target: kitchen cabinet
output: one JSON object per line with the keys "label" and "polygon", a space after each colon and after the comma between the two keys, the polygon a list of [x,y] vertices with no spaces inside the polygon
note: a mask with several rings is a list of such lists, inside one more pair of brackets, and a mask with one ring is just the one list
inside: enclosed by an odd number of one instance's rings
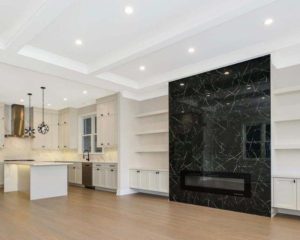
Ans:
{"label": "kitchen cabinet", "polygon": [[3,148],[4,147],[5,131],[5,124],[4,117],[5,113],[4,104],[1,104],[0,102],[0,148]]}
{"label": "kitchen cabinet", "polygon": [[57,111],[49,110],[45,110],[44,118],[45,122],[49,127],[49,132],[46,134],[42,134],[38,132],[38,127],[42,122],[42,109],[34,108],[33,111],[33,125],[35,129],[35,137],[33,140],[33,148],[35,149],[56,150],[58,149],[58,113]]}
{"label": "kitchen cabinet", "polygon": [[98,135],[97,147],[112,147],[116,145],[117,145],[117,101],[114,99],[109,98],[105,100],[97,101],[97,137]]}
{"label": "kitchen cabinet", "polygon": [[0,163],[0,186],[4,185],[4,164],[2,163]]}
{"label": "kitchen cabinet", "polygon": [[169,191],[169,176],[168,171],[156,170],[147,170],[135,169],[131,169],[130,172],[130,187],[134,189],[141,190],[151,191],[153,192],[168,193]]}
{"label": "kitchen cabinet", "polygon": [[98,163],[94,163],[93,166],[93,184],[96,188],[97,187],[116,190],[117,188],[117,166],[116,164]]}
{"label": "kitchen cabinet", "polygon": [[68,168],[68,182],[74,184],[82,184],[82,163],[74,163],[73,165],[69,165]]}
{"label": "kitchen cabinet", "polygon": [[[288,178],[273,178],[273,190],[274,202],[273,206],[277,208],[289,209],[296,210],[297,208],[297,181],[296,179]],[[300,209],[300,205],[298,205],[299,210]]]}
{"label": "kitchen cabinet", "polygon": [[77,110],[72,108],[68,108],[60,111],[59,110],[58,125],[58,145],[60,150],[75,149],[77,149],[78,143],[78,119]]}

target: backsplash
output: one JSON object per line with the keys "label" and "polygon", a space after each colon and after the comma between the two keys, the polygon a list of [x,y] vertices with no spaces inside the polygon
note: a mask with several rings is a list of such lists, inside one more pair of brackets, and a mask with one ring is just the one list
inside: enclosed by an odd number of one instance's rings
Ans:
{"label": "backsplash", "polygon": [[[29,159],[33,159],[39,161],[71,161],[82,160],[82,155],[78,154],[77,150],[58,151],[54,150],[32,150],[32,139],[16,138],[12,137],[5,139],[5,147],[2,149],[0,149],[0,161],[9,160]],[[107,149],[104,154],[97,154],[95,155],[91,154],[90,159],[94,161],[105,162],[117,162],[117,149]]]}

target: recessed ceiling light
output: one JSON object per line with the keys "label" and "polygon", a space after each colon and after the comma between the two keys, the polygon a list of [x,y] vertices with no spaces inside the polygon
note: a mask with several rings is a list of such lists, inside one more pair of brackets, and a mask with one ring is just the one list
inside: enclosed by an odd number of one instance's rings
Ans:
{"label": "recessed ceiling light", "polygon": [[64,101],[68,101],[68,98],[64,97],[66,98],[63,98]]}
{"label": "recessed ceiling light", "polygon": [[124,12],[128,15],[129,15],[133,14],[134,10],[132,6],[127,6],[124,8]]}
{"label": "recessed ceiling light", "polygon": [[139,67],[140,72],[141,71],[145,71],[146,67],[142,65],[142,66]]}
{"label": "recessed ceiling light", "polygon": [[83,44],[81,39],[77,39],[76,41],[75,39],[75,44],[79,46]]}
{"label": "recessed ceiling light", "polygon": [[191,47],[188,49],[188,52],[192,54],[193,53],[195,52],[195,48]]}
{"label": "recessed ceiling light", "polygon": [[225,71],[224,74],[225,75],[229,75],[231,73],[229,71]]}
{"label": "recessed ceiling light", "polygon": [[51,106],[50,102],[49,104],[48,102],[47,106]]}
{"label": "recessed ceiling light", "polygon": [[24,101],[24,99],[19,99],[21,100],[19,101],[23,103]]}
{"label": "recessed ceiling light", "polygon": [[86,89],[85,91],[84,89],[83,94],[87,94],[88,93]]}
{"label": "recessed ceiling light", "polygon": [[184,86],[185,84],[184,83],[180,83],[180,86]]}
{"label": "recessed ceiling light", "polygon": [[271,18],[269,18],[265,20],[264,24],[267,26],[269,26],[273,24],[274,20]]}

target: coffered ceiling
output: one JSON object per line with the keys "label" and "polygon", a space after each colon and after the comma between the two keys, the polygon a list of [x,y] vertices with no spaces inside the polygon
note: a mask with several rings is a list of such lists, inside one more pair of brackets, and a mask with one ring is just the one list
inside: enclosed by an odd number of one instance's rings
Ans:
{"label": "coffered ceiling", "polygon": [[[280,67],[300,63],[299,57],[295,57],[295,52],[285,50],[290,47],[299,50],[300,38],[300,1],[295,0],[176,0],[31,0],[0,0],[0,61],[6,63],[76,83],[94,87],[99,90],[99,97],[112,92],[121,92],[126,96],[139,100],[167,94],[167,82],[236,62],[271,53],[276,57],[276,64]],[[284,51],[285,56],[280,62],[280,51]],[[272,24],[264,25],[267,19],[273,20]],[[291,61],[286,52],[293,56]]]}

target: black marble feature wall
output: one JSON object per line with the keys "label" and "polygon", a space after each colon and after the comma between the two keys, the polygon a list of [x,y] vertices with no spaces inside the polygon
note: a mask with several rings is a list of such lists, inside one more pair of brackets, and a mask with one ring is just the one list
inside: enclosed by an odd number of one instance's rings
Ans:
{"label": "black marble feature wall", "polygon": [[271,144],[270,127],[270,55],[182,79],[169,83],[169,112],[170,175],[170,200],[187,203],[260,215],[270,216],[271,212],[271,157],[270,148]]}

